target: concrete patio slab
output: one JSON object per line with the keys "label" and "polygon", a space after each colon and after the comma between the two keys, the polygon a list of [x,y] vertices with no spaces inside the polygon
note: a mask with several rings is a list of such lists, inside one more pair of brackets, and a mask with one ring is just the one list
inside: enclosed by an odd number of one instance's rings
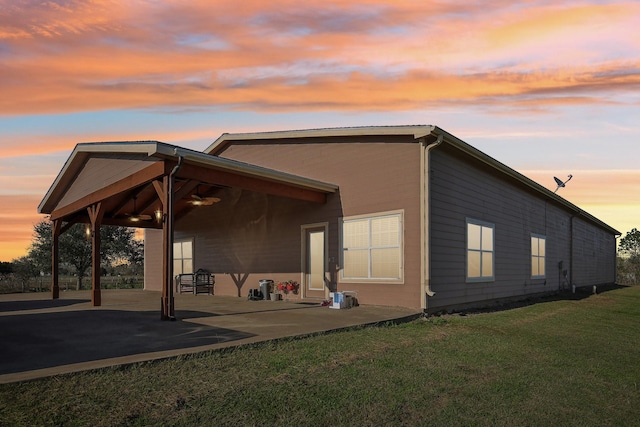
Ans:
{"label": "concrete patio slab", "polygon": [[286,301],[248,301],[243,298],[222,296],[181,294],[176,295],[175,304],[177,321],[160,321],[160,293],[140,290],[103,290],[101,307],[91,307],[90,291],[63,291],[59,300],[51,300],[48,293],[37,293],[0,295],[0,383],[8,383],[85,370],[152,360],[289,337],[302,336],[364,325],[415,318],[420,315],[418,311],[399,307],[361,306],[350,309],[334,310],[314,302]]}

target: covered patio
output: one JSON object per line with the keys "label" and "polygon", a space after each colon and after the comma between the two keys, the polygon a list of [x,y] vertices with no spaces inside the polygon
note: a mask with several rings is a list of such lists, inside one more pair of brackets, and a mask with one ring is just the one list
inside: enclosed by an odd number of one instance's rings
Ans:
{"label": "covered patio", "polygon": [[56,300],[60,295],[59,278],[59,236],[76,223],[86,224],[87,237],[92,241],[92,278],[91,305],[95,307],[102,305],[102,293],[100,285],[100,226],[107,225],[162,229],[162,275],[161,320],[175,319],[175,299],[173,293],[173,247],[174,225],[192,209],[217,202],[222,191],[233,188],[320,204],[326,203],[327,195],[339,190],[335,185],[245,163],[229,160],[155,141],[87,143],[77,145],[37,209],[40,213],[50,215],[53,233],[51,297]]}
{"label": "covered patio", "polygon": [[52,300],[40,293],[14,294],[0,295],[0,339],[6,351],[0,352],[0,383],[8,383],[79,371],[140,362],[278,339],[322,333],[363,325],[402,321],[416,318],[420,313],[410,309],[398,307],[362,306],[348,310],[334,310],[316,303],[277,301],[250,301],[238,297],[183,294],[176,295],[178,322],[157,322],[157,300],[160,295],[158,291],[128,290],[104,290],[103,304],[99,307],[92,307],[92,291],[63,291],[64,298]]}

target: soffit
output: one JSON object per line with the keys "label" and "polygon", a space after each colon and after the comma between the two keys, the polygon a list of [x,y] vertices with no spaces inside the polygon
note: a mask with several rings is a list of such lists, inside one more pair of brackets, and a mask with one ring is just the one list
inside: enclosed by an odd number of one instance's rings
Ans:
{"label": "soffit", "polygon": [[[186,213],[191,207],[192,196],[213,197],[222,190],[233,187],[314,202],[324,202],[326,195],[337,190],[337,186],[326,183],[226,159],[221,159],[202,153],[153,141],[149,142],[79,144],[70,156],[38,208],[40,213],[50,214],[53,219],[62,219],[68,222],[86,222],[86,207],[99,202],[105,211],[104,224],[123,225],[131,226],[129,219],[132,214],[151,215],[163,206],[158,193],[163,177],[167,176],[182,157],[183,163],[175,176],[176,206],[175,211],[177,216]],[[136,227],[159,227],[159,224],[135,224]]]}

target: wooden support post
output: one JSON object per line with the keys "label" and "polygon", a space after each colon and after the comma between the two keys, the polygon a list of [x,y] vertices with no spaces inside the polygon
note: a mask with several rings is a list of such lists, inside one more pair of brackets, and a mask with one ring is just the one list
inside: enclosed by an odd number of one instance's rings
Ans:
{"label": "wooden support post", "polygon": [[101,265],[100,248],[101,250],[100,227],[104,212],[101,203],[98,203],[87,208],[91,225],[92,251],[92,306],[101,306],[101,289],[100,287]]}
{"label": "wooden support post", "polygon": [[175,318],[174,306],[173,287],[173,216],[171,206],[173,202],[172,193],[172,183],[173,177],[169,176],[165,176],[161,184],[158,181],[153,183],[160,200],[163,205],[163,213],[162,217],[163,225],[163,245],[162,249],[163,255],[162,293],[161,302],[161,320],[167,320]]}
{"label": "wooden support post", "polygon": [[53,220],[52,227],[52,276],[51,291],[52,299],[59,299],[59,238],[61,231],[62,220],[58,219],[59,220]]}

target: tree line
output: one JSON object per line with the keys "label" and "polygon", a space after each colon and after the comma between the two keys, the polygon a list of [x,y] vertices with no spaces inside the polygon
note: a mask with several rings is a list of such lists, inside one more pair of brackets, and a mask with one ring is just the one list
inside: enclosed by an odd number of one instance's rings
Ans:
{"label": "tree line", "polygon": [[634,228],[623,237],[620,239],[618,251],[617,278],[619,283],[625,285],[631,285],[640,283],[640,231]]}
{"label": "tree line", "polygon": [[[101,269],[104,274],[119,274],[142,275],[144,251],[143,243],[135,238],[135,229],[115,226],[101,226]],[[0,262],[0,278],[12,276],[24,283],[31,279],[51,274],[52,252],[52,223],[45,219],[35,225],[32,242],[26,255],[10,262]],[[88,275],[91,265],[91,241],[86,237],[84,224],[75,224],[59,237],[60,274],[76,277],[76,290],[82,289],[84,280]],[[640,231],[634,228],[619,240],[617,264],[617,279],[619,284],[632,285],[640,283]]]}
{"label": "tree line", "polygon": [[[105,274],[122,274],[141,275],[143,271],[143,242],[135,238],[135,229],[116,226],[101,226],[100,230],[101,240],[101,271]],[[52,224],[48,219],[44,219],[35,225],[31,244],[26,255],[9,262],[0,262],[0,275],[4,277],[12,276],[23,283],[27,282],[31,279],[52,274]],[[87,237],[85,230],[86,225],[77,223],[73,225],[59,236],[59,262],[60,274],[76,276],[76,289],[81,290],[84,285],[84,280],[90,272],[92,251],[91,241]]]}

